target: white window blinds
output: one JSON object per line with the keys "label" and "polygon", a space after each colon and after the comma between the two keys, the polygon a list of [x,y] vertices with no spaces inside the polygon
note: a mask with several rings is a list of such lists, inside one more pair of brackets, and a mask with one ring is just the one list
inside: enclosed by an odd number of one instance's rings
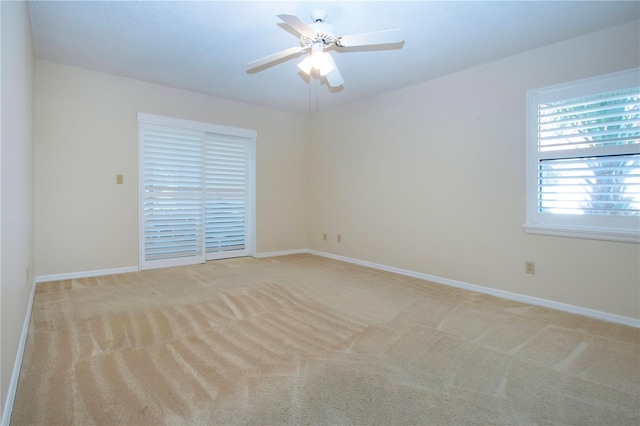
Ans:
{"label": "white window blinds", "polygon": [[147,115],[139,113],[140,131],[141,208],[140,219],[140,268],[145,269],[204,262],[205,260],[249,255],[253,255],[253,169],[255,132],[251,131]]}
{"label": "white window blinds", "polygon": [[144,157],[143,162],[143,210],[142,214],[144,262],[158,260],[191,257],[194,262],[203,261],[202,238],[203,210],[202,137],[199,132],[148,125],[143,126]]}
{"label": "white window blinds", "polygon": [[575,214],[630,216],[640,216],[640,133],[640,86],[582,97],[541,104],[538,105],[538,139],[540,192],[538,200],[539,211]]}
{"label": "white window blinds", "polygon": [[225,257],[226,252],[245,249],[245,225],[247,214],[248,176],[247,145],[242,138],[222,134],[206,133],[205,138],[204,184],[206,193],[205,216],[206,223],[205,230],[205,246],[210,258]]}
{"label": "white window blinds", "polygon": [[528,95],[529,132],[528,195],[528,231],[538,225],[565,229],[558,235],[577,236],[581,231],[589,237],[627,241],[638,241],[640,218],[640,88],[639,73],[637,69],[629,71],[532,91]]}

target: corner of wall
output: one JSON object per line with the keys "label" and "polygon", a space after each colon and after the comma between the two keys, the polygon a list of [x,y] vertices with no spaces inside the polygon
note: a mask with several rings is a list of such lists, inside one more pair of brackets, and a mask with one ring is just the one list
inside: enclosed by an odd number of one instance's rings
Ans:
{"label": "corner of wall", "polygon": [[[34,292],[34,185],[33,173],[34,167],[35,67],[35,59],[28,2],[4,2],[0,3],[0,86],[0,184],[2,188],[0,202],[0,343],[2,347],[0,358],[0,381],[2,416],[2,424],[8,424],[21,363],[30,315],[30,307]],[[23,324],[22,330],[17,324]]]}

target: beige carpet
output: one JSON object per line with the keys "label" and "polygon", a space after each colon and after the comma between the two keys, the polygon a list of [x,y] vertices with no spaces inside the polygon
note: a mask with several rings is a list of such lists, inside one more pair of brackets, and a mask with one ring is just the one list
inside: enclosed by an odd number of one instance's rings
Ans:
{"label": "beige carpet", "polygon": [[310,255],[298,255],[264,259],[243,258],[210,262],[203,265],[40,284],[37,291],[11,425],[282,424],[325,425],[436,425],[509,424],[636,425],[640,424],[640,330],[473,293]]}

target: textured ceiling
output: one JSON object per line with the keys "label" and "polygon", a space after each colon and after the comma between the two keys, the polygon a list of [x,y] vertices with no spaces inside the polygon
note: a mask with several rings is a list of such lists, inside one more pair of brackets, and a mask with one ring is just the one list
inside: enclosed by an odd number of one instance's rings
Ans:
{"label": "textured ceiling", "polygon": [[[499,1],[412,1],[342,2],[206,1],[137,2],[127,1],[33,1],[30,5],[34,44],[37,58],[97,71],[161,84],[234,100],[301,113],[328,108],[401,88],[484,63],[640,18],[640,1]],[[294,14],[309,23],[311,10],[322,8],[328,13],[326,22],[333,26],[337,36],[397,28],[403,29],[405,44],[389,49],[368,48],[332,50],[332,55],[346,82],[340,89],[331,89],[322,81],[305,78],[296,67],[302,56],[284,61],[255,73],[246,73],[246,63],[299,44],[299,40],[275,15],[283,13]]]}

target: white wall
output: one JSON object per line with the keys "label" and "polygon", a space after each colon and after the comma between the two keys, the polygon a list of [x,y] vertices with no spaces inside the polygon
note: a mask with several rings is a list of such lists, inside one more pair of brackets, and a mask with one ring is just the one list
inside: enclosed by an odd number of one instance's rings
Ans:
{"label": "white wall", "polygon": [[[36,64],[35,179],[35,220],[37,275],[69,273],[138,266],[138,132],[137,113],[141,112],[257,130],[258,134],[256,146],[257,202],[257,253],[307,248],[308,188],[308,124],[305,116],[258,107],[162,86],[38,60]],[[124,174],[124,185],[116,185],[116,174]]]}
{"label": "white wall", "polygon": [[[1,253],[0,257],[1,347],[0,355],[1,397],[0,405],[4,406],[18,348],[33,280],[33,108],[34,86],[34,56],[31,35],[30,19],[26,2],[3,2],[1,4],[1,82],[0,193],[0,236]],[[27,277],[27,267],[31,272]]]}
{"label": "white wall", "polygon": [[[620,243],[530,235],[521,228],[525,221],[525,98],[526,90],[639,66],[639,26],[636,22],[528,52],[324,113],[312,117],[312,139],[311,248],[318,250],[440,277],[546,299],[633,318],[640,318],[640,248],[638,244]],[[525,275],[524,260],[536,261],[536,275]],[[342,234],[342,244],[336,241],[336,234]],[[324,232],[330,234],[327,241],[321,240]]]}

